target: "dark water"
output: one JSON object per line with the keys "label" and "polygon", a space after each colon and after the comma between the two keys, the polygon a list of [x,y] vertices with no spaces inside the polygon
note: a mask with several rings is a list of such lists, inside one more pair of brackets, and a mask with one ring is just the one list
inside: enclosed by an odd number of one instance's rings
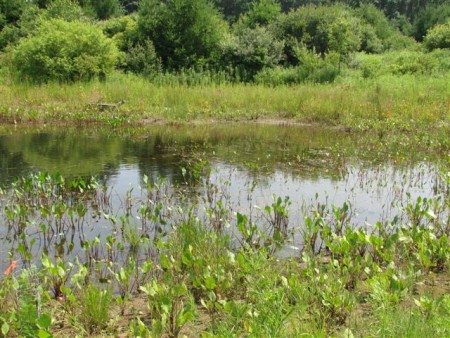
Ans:
{"label": "dark water", "polygon": [[[140,187],[144,174],[152,179],[163,178],[172,186],[179,186],[187,183],[182,168],[208,168],[208,181],[223,188],[231,214],[238,212],[247,214],[256,208],[263,208],[273,202],[273,197],[290,197],[290,224],[292,228],[301,227],[305,207],[318,202],[339,206],[349,202],[352,209],[352,222],[358,225],[373,224],[378,221],[388,220],[401,212],[407,201],[419,197],[434,197],[440,194],[441,181],[448,155],[445,149],[424,147],[422,142],[404,135],[382,135],[378,133],[351,133],[337,129],[312,127],[247,124],[223,124],[217,125],[163,126],[115,130],[104,128],[49,128],[31,129],[8,127],[0,131],[0,184],[7,191],[16,176],[26,176],[36,172],[59,172],[67,178],[95,176],[111,190],[117,198],[114,203],[120,203],[130,187]],[[10,246],[7,242],[6,231],[0,222],[0,268],[4,268]]]}

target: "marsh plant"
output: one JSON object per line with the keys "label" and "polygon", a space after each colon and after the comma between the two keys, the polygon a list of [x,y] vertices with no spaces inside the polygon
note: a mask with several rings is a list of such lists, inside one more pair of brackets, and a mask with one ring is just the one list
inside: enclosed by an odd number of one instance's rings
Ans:
{"label": "marsh plant", "polygon": [[[210,169],[202,163],[185,168],[185,181],[179,186],[170,186],[167,181],[144,176],[141,187],[134,187],[118,197],[96,179],[67,180],[60,175],[37,174],[16,180],[9,188],[1,191],[1,216],[10,244],[11,263],[0,283],[0,318],[1,336],[62,336],[83,331],[86,335],[183,336],[298,336],[363,335],[367,327],[373,336],[400,333],[397,323],[408,323],[408,334],[416,336],[428,331],[439,337],[449,336],[450,328],[446,319],[450,314],[446,283],[450,259],[448,189],[434,196],[414,198],[404,193],[398,203],[399,215],[372,225],[355,223],[356,212],[350,200],[339,206],[316,199],[302,208],[302,219],[292,219],[292,199],[275,195],[265,207],[244,208],[244,204],[231,204],[228,178],[213,179]],[[299,247],[298,253],[285,258],[283,249],[294,244]],[[401,315],[404,308],[410,309],[408,317]],[[256,182],[245,185],[253,192]],[[294,243],[299,234],[302,241]]]}
{"label": "marsh plant", "polygon": [[107,287],[106,288],[97,286],[90,283],[88,286],[80,290],[78,297],[78,301],[80,305],[78,317],[84,328],[89,335],[100,331],[106,328],[110,319],[110,314],[113,301],[113,294],[111,289]]}

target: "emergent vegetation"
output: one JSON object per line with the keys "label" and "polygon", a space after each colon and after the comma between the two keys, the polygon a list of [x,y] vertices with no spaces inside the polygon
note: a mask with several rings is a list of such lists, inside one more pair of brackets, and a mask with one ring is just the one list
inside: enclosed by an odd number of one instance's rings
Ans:
{"label": "emergent vegetation", "polygon": [[[182,171],[186,181],[178,187],[171,187],[163,180],[150,181],[145,175],[139,196],[132,197],[131,190],[122,197],[122,208],[111,209],[111,191],[93,179],[67,181],[59,175],[37,174],[17,179],[10,188],[2,190],[0,216],[12,241],[10,251],[11,263],[0,282],[0,324],[2,337],[64,337],[76,334],[109,336],[152,337],[204,336],[209,337],[248,336],[256,337],[349,336],[377,337],[382,336],[449,337],[450,299],[448,295],[448,270],[450,262],[449,211],[450,175],[444,171],[439,179],[440,192],[431,198],[401,199],[401,216],[371,225],[357,225],[352,222],[353,211],[349,202],[339,206],[316,203],[304,206],[302,224],[292,224],[290,198],[273,196],[273,202],[247,213],[227,209],[226,181],[214,183],[209,179],[210,167],[200,158]],[[290,240],[295,231],[302,231],[302,245],[297,247],[298,253],[289,259],[278,259],[279,250],[293,244]],[[192,189],[198,192],[198,198],[189,203],[186,197]]]}

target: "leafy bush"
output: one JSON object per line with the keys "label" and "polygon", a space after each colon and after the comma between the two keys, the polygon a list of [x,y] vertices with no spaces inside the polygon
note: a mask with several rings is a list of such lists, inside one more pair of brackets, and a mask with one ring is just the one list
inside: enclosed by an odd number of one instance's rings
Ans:
{"label": "leafy bush", "polygon": [[97,19],[103,20],[116,16],[118,16],[122,14],[122,9],[119,0],[91,0],[89,4],[90,9],[93,11]]}
{"label": "leafy bush", "polygon": [[13,0],[15,1],[7,0],[0,0],[0,31],[7,24],[13,24],[17,22],[26,8],[30,5],[28,0]]}
{"label": "leafy bush", "polygon": [[63,82],[79,80],[88,80],[96,76],[103,77],[113,69],[117,61],[118,55],[117,48],[110,39],[106,38],[98,27],[82,22],[67,22],[60,20],[51,20],[43,23],[34,35],[21,41],[17,47],[12,50],[12,67],[19,80],[26,80],[36,83],[41,83],[54,80]]}
{"label": "leafy bush", "polygon": [[138,28],[143,40],[150,39],[153,43],[157,52],[166,68],[177,70],[194,66],[208,61],[211,55],[217,48],[227,30],[227,26],[210,3],[205,0],[166,0],[162,1],[150,0],[143,0],[140,5],[138,21]]}
{"label": "leafy bush", "polygon": [[390,67],[393,74],[429,74],[433,72],[438,66],[436,60],[430,55],[418,52],[402,52],[395,55],[395,56],[391,62]]}
{"label": "leafy bush", "polygon": [[277,65],[281,60],[283,56],[283,52],[284,42],[276,39],[274,35],[265,27],[258,26],[253,29],[245,28],[240,31],[237,36],[231,36],[221,44],[222,51],[219,62],[222,68],[232,68],[236,77],[247,81],[252,79],[257,72],[264,68],[271,68]]}
{"label": "leafy bush", "polygon": [[450,20],[445,24],[439,24],[430,29],[427,34],[424,40],[424,44],[426,48],[430,51],[440,48],[450,48]]}
{"label": "leafy bush", "polygon": [[416,40],[423,41],[428,31],[433,27],[438,24],[443,24],[447,21],[450,16],[450,2],[448,1],[439,5],[433,4],[429,4],[422,10],[417,14],[413,23],[413,34]]}
{"label": "leafy bush", "polygon": [[333,82],[339,74],[339,56],[335,53],[330,53],[323,58],[304,48],[298,48],[297,53],[300,63],[297,67],[285,68],[277,67],[273,69],[267,68],[264,69],[256,75],[255,82],[266,85],[295,84],[308,82],[313,83],[326,83]]}
{"label": "leafy bush", "polygon": [[362,53],[355,54],[351,61],[348,64],[349,68],[359,71],[363,78],[374,78],[382,75],[391,74],[399,75],[408,74],[444,74],[450,70],[450,50],[444,49],[437,49],[432,52],[428,53],[412,51],[402,51],[390,52],[379,55],[373,55]]}
{"label": "leafy bush", "polygon": [[281,5],[275,0],[260,0],[251,3],[250,8],[248,12],[241,16],[238,24],[245,27],[254,28],[258,25],[267,25],[275,20],[281,12]]}
{"label": "leafy bush", "polygon": [[9,23],[4,26],[0,31],[0,50],[4,50],[8,45],[13,45],[17,43],[21,38],[25,37],[30,34],[36,30],[39,23],[39,17],[42,11],[36,6],[32,5],[24,8],[20,15],[19,19],[13,23]]}
{"label": "leafy bush", "polygon": [[57,19],[61,19],[67,21],[73,21],[86,19],[86,18],[82,9],[77,3],[70,0],[54,0],[47,8],[42,15],[42,19],[44,20]]}
{"label": "leafy bush", "polygon": [[137,73],[141,73],[146,76],[161,72],[162,68],[161,60],[156,53],[153,43],[149,40],[147,40],[142,43],[130,47],[126,55],[125,62],[125,69],[132,72]]}
{"label": "leafy bush", "polygon": [[288,64],[297,65],[297,60],[294,50],[299,43],[304,45],[310,50],[322,55],[332,51],[338,52],[339,54],[344,55],[359,49],[361,43],[360,20],[352,14],[348,8],[341,6],[321,6],[317,7],[310,6],[306,7],[301,7],[296,10],[280,16],[278,21],[275,24],[275,30],[278,37],[286,41],[286,51]]}

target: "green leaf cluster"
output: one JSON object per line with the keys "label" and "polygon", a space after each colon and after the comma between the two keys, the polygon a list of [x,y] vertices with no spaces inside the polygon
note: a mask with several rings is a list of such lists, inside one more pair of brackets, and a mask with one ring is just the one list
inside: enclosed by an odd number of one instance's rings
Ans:
{"label": "green leaf cluster", "polygon": [[87,80],[97,77],[103,77],[115,68],[119,54],[117,48],[111,40],[105,37],[101,30],[93,25],[78,21],[69,22],[57,19],[53,19],[43,23],[34,35],[22,40],[12,51],[12,66],[17,78],[35,83],[43,83],[51,81],[69,82],[79,80]]}

